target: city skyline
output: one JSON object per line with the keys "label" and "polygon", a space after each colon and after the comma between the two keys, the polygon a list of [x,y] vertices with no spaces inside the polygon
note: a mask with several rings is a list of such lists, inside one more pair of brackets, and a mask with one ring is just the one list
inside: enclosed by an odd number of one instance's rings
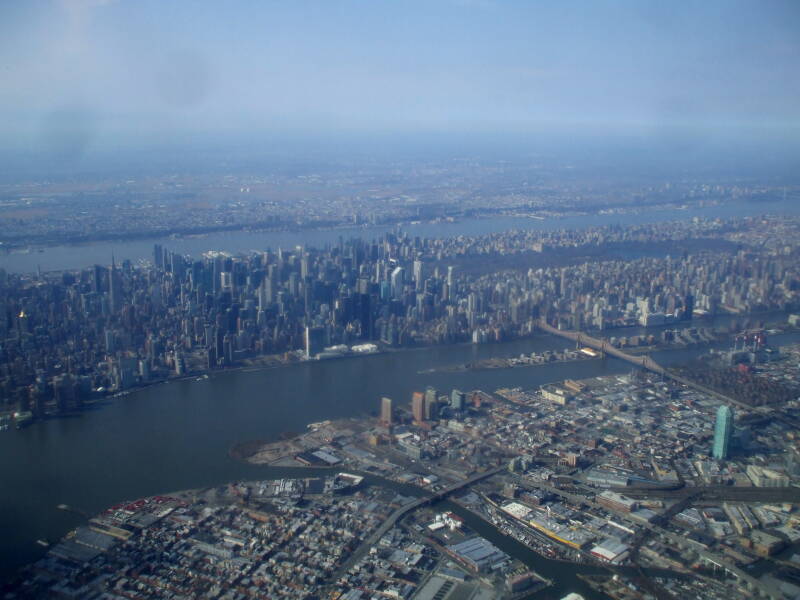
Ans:
{"label": "city skyline", "polygon": [[800,4],[793,0],[714,0],[665,3],[652,0],[263,0],[32,0],[0,2],[0,529],[0,596],[9,600],[56,598],[156,600],[169,596],[206,599],[397,600],[707,600],[800,598]]}

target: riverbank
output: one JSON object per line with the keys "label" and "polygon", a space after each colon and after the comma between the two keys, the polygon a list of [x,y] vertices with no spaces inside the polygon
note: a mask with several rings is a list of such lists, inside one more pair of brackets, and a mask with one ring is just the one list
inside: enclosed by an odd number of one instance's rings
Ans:
{"label": "riverbank", "polygon": [[507,358],[495,357],[479,361],[422,370],[418,373],[422,375],[441,372],[480,371],[485,370],[543,366],[553,363],[561,363],[588,360],[596,360],[601,358],[600,354],[591,350],[583,349],[575,351],[565,350],[561,352],[546,352],[541,354],[533,353],[529,356],[525,355]]}
{"label": "riverbank", "polygon": [[[538,226],[547,221],[561,222],[572,220],[588,220],[594,218],[635,218],[644,215],[650,217],[655,213],[673,214],[675,210],[704,212],[725,209],[719,200],[702,200],[689,207],[684,201],[650,205],[645,212],[640,206],[623,205],[585,210],[573,209],[567,211],[550,207],[542,207],[535,210],[515,209],[484,209],[466,214],[457,214],[423,220],[385,216],[380,222],[355,224],[350,220],[300,223],[296,221],[287,222],[265,221],[253,223],[237,223],[226,225],[210,225],[191,228],[176,228],[165,230],[145,230],[121,232],[102,231],[91,235],[68,233],[34,236],[27,235],[24,242],[14,238],[0,241],[0,251],[9,254],[26,254],[32,252],[42,252],[46,249],[67,246],[86,246],[105,243],[120,243],[143,241],[154,242],[166,240],[203,239],[215,235],[251,235],[288,234],[307,237],[322,232],[356,232],[361,231],[378,233],[401,228],[451,226],[469,222],[488,222],[499,220],[519,223],[522,219],[536,221]],[[757,204],[747,203],[747,208],[761,208]]]}
{"label": "riverbank", "polygon": [[[278,440],[282,432],[303,432],[310,420],[334,420],[359,415],[375,415],[379,410],[381,397],[388,396],[404,404],[410,400],[412,392],[430,386],[440,390],[515,387],[532,390],[556,381],[628,373],[631,367],[615,359],[554,364],[545,369],[502,369],[477,372],[417,374],[425,368],[463,363],[503,353],[513,355],[563,348],[570,345],[553,336],[535,336],[524,339],[483,345],[463,344],[411,349],[348,360],[300,362],[283,368],[216,371],[206,380],[196,381],[194,376],[166,385],[154,385],[108,402],[100,409],[83,411],[78,418],[49,419],[20,431],[11,429],[0,433],[0,471],[5,476],[0,491],[0,530],[0,578],[42,555],[43,549],[35,540],[58,540],[80,522],[77,516],[53,508],[60,502],[93,513],[128,498],[150,495],[171,489],[185,489],[219,485],[235,480],[256,479],[268,472],[289,476],[299,470],[248,464],[230,457],[229,450],[243,440]],[[653,357],[665,366],[693,359],[698,350],[672,350]]]}
{"label": "riverbank", "polygon": [[[104,242],[87,242],[77,245],[40,246],[27,253],[0,254],[0,267],[10,272],[33,273],[40,267],[43,272],[81,269],[92,264],[108,264],[113,252],[118,260],[151,260],[154,242],[179,253],[196,257],[210,249],[236,253],[265,248],[292,247],[299,245],[320,247],[328,243],[337,243],[339,236],[371,239],[396,228],[397,224],[376,226],[345,226],[333,229],[315,229],[251,232],[241,227],[237,230],[173,238],[168,235],[135,240],[112,240]],[[406,220],[403,224],[404,230],[413,236],[437,238],[462,235],[479,235],[515,229],[546,230],[593,227],[602,224],[639,224],[669,221],[677,218],[674,210],[646,211],[632,211],[625,214],[565,215],[545,214],[545,220],[500,214],[495,216],[470,215],[454,222],[420,223]],[[751,216],[765,214],[765,205],[753,202],[742,201],[716,206],[697,206],[681,211],[680,218],[702,217],[717,218]],[[790,200],[771,203],[771,213],[796,214],[800,209],[800,204]]]}
{"label": "riverbank", "polygon": [[[278,354],[257,356],[245,359],[242,364],[221,369],[204,369],[178,376],[173,375],[88,400],[80,410],[64,414],[50,413],[44,418],[49,419],[69,418],[79,415],[87,409],[95,409],[123,396],[135,395],[152,387],[198,379],[202,380],[230,373],[271,370],[317,362],[317,360],[302,360],[295,351]],[[418,370],[418,375],[515,368],[594,359],[598,357],[566,349],[533,354],[542,359],[524,359],[517,357],[488,357],[481,360]],[[380,345],[376,351],[363,353],[352,352],[320,360],[327,362],[335,360],[361,359],[376,355],[418,351],[423,349],[448,347],[461,348],[477,347],[489,349],[505,344],[535,339],[555,339],[538,330],[531,333],[503,341],[480,344],[464,341],[451,344],[434,344],[395,348]],[[702,323],[713,323],[720,320],[733,321],[758,321],[773,317],[782,318],[762,321],[764,328],[779,327],[778,333],[799,330],[786,326],[786,319],[789,313],[784,311],[765,311],[745,314],[698,315],[693,322]],[[677,343],[662,343],[632,346],[626,343],[623,348],[631,354],[645,354],[657,351],[711,345],[731,338],[730,334],[720,329],[715,329],[714,338],[685,344]],[[675,329],[676,323],[645,328],[634,326],[619,327],[601,330],[587,329],[584,333],[628,340]],[[10,423],[15,411],[11,409],[0,413]],[[608,334],[627,331],[636,332],[629,336],[609,336]],[[25,426],[44,421],[40,418],[26,419]],[[570,357],[550,360],[545,357],[560,355]]]}

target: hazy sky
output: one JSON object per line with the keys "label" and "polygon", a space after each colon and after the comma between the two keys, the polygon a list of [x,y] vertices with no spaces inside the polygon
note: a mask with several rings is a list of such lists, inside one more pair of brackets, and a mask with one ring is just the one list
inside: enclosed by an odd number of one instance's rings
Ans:
{"label": "hazy sky", "polygon": [[800,131],[800,1],[626,1],[374,0],[267,1],[135,0],[0,0],[0,137],[8,144],[50,145],[66,152],[96,138],[153,140],[187,132],[235,134],[242,132],[540,132],[609,131],[668,134],[690,131],[721,131],[731,134],[797,137]]}

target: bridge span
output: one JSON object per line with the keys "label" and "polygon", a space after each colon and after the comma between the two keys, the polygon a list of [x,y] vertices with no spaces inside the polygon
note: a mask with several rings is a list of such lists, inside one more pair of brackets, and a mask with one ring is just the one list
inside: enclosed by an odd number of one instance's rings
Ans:
{"label": "bridge span", "polygon": [[427,494],[396,509],[370,537],[364,540],[361,544],[337,571],[337,578],[346,572],[404,516],[422,506],[442,499],[454,492],[486,478],[490,477],[502,471],[507,470],[505,466],[495,468],[476,474],[465,480],[457,482],[432,494]]}
{"label": "bridge span", "polygon": [[583,332],[557,329],[541,319],[536,323],[540,329],[548,333],[574,341],[580,345],[589,347],[609,355],[634,364],[646,369],[662,375],[669,375],[668,371],[653,360],[648,356],[635,356],[627,353],[615,347],[605,340],[593,337]]}
{"label": "bridge span", "polygon": [[736,405],[743,408],[752,409],[753,407],[732,398],[708,387],[678,375],[661,366],[649,356],[637,356],[629,354],[615,347],[605,340],[596,338],[580,331],[560,330],[546,323],[543,319],[538,319],[537,326],[544,332],[574,341],[580,345],[586,346],[608,355],[623,360],[706,394],[726,403]]}

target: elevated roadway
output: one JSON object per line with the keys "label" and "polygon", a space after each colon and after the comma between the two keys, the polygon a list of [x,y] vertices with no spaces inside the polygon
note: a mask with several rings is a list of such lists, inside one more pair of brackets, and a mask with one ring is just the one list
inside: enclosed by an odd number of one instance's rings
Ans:
{"label": "elevated roadway", "polygon": [[[672,532],[659,524],[660,520],[649,523],[644,523],[623,512],[619,513],[611,511],[615,515],[646,531],[645,535],[653,534],[662,536],[667,539],[681,551],[691,551],[705,561],[723,569],[742,581],[747,589],[756,597],[765,597],[771,600],[781,600],[782,594],[770,584],[757,579],[736,565],[726,556],[694,546],[685,537]],[[609,510],[583,495],[566,492],[543,482],[537,482],[534,486],[528,482],[523,482],[517,477],[523,487],[535,487],[547,490],[554,494],[564,498],[576,505],[584,504],[601,511]],[[692,504],[694,498],[684,498],[677,508],[684,508]],[[666,517],[670,517],[672,512],[667,510]]]}
{"label": "elevated roadway", "polygon": [[648,356],[635,356],[627,353],[609,343],[605,340],[596,338],[579,331],[564,330],[558,329],[548,324],[543,319],[539,319],[536,324],[541,330],[554,335],[574,341],[578,344],[594,349],[603,353],[626,361],[656,373],[663,375],[669,375],[668,371],[659,365]]}
{"label": "elevated roadway", "polygon": [[503,466],[479,473],[463,481],[457,482],[432,494],[425,495],[396,509],[369,538],[364,541],[343,564],[337,572],[336,579],[345,573],[373,546],[405,515],[423,506],[443,499],[450,494],[507,469]]}
{"label": "elevated roadway", "polygon": [[594,349],[608,355],[628,362],[632,364],[660,375],[664,377],[711,396],[723,402],[752,410],[753,407],[718,392],[708,387],[678,375],[668,370],[646,355],[642,356],[631,355],[612,345],[606,340],[593,337],[580,331],[560,330],[546,323],[543,319],[538,319],[537,326],[544,332],[574,341],[578,344]]}
{"label": "elevated roadway", "polygon": [[791,486],[770,488],[764,487],[713,486],[699,486],[695,487],[685,487],[676,489],[623,487],[613,488],[611,490],[636,499],[680,499],[691,496],[695,497],[698,502],[717,502],[726,501],[767,503],[800,502],[800,488]]}

